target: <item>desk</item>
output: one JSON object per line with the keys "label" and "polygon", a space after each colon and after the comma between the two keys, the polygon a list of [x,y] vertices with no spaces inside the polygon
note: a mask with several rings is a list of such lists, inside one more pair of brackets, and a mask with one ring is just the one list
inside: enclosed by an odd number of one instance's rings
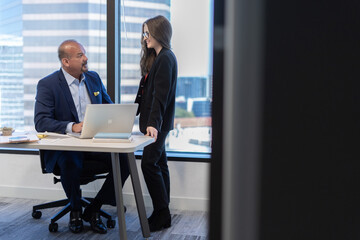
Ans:
{"label": "desk", "polygon": [[1,147],[12,148],[23,148],[45,150],[77,151],[96,152],[110,152],[111,154],[113,172],[117,210],[120,239],[125,240],[127,239],[126,227],[123,203],[123,199],[121,181],[120,165],[119,158],[119,153],[127,153],[128,157],[130,174],[132,182],[139,217],[143,235],[146,238],[150,237],[150,232],[145,210],[145,207],[141,189],[140,182],[135,160],[134,152],[154,142],[154,139],[146,136],[138,136],[134,135],[131,143],[93,143],[91,139],[80,139],[72,137],[58,137],[50,136],[39,141],[40,142],[11,144],[1,144]]}

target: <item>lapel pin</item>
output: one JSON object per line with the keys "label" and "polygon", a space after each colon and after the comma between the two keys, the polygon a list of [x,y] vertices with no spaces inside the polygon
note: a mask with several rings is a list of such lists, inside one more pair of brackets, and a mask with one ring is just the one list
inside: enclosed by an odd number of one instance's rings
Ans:
{"label": "lapel pin", "polygon": [[95,92],[94,91],[94,95],[95,97],[99,95],[99,91]]}

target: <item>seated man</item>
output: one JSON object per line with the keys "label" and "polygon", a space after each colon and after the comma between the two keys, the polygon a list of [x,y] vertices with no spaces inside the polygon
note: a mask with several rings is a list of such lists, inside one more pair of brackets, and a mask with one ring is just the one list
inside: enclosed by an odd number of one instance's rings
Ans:
{"label": "seated man", "polygon": [[[112,102],[99,76],[96,72],[88,71],[87,64],[87,59],[83,46],[75,40],[66,40],[58,47],[58,55],[61,62],[61,69],[45,77],[38,82],[35,106],[35,127],[38,132],[42,132],[47,131],[60,133],[81,132],[82,128],[86,105],[91,104],[112,103]],[[101,233],[106,233],[107,229],[101,220],[99,213],[102,204],[108,204],[115,205],[115,198],[111,162],[111,157],[109,153],[74,152],[68,151],[44,151],[44,157],[47,171],[52,172],[56,166],[60,169],[61,175],[61,182],[71,207],[69,227],[72,232],[77,233],[83,231],[83,224],[82,219],[89,222],[93,231]],[[103,185],[92,203],[82,213],[80,185],[80,176],[85,167],[89,168],[89,164],[96,174],[101,169],[109,172]],[[121,175],[123,185],[129,175],[128,163],[125,155],[120,155]]]}

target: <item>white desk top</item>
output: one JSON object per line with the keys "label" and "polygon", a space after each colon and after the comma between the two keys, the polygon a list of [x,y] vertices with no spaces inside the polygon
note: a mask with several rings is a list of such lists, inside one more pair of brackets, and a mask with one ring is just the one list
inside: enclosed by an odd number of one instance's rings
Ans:
{"label": "white desk top", "polygon": [[62,137],[62,138],[51,136],[42,139],[37,142],[27,143],[17,143],[1,144],[1,147],[8,148],[38,149],[45,150],[62,150],[75,151],[98,152],[103,152],[126,153],[131,153],[141,149],[149,144],[154,142],[154,139],[148,136],[143,136],[135,135],[131,137],[133,138],[132,142],[128,143],[95,143],[90,139],[81,139],[73,137]]}

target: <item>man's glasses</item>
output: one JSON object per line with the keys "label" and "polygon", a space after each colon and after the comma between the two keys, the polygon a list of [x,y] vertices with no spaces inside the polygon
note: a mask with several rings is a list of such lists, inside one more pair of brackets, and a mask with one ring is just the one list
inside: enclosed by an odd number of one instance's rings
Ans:
{"label": "man's glasses", "polygon": [[148,39],[149,37],[149,32],[144,32],[143,35],[144,38]]}

